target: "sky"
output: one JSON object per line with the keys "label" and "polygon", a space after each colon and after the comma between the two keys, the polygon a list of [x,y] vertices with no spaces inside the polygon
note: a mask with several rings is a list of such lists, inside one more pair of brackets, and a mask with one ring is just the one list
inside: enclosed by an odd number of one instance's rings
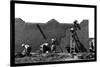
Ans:
{"label": "sky", "polygon": [[56,19],[58,22],[63,23],[73,23],[74,20],[78,20],[79,23],[86,19],[87,20],[89,20],[89,37],[94,37],[94,9],[92,8],[88,8],[74,7],[57,6],[50,6],[46,5],[48,6],[44,5],[31,5],[27,4],[29,5],[25,4],[15,4],[15,18],[20,18],[26,22],[30,22],[35,23],[33,22],[37,23],[35,22],[40,23],[45,23],[52,19]]}

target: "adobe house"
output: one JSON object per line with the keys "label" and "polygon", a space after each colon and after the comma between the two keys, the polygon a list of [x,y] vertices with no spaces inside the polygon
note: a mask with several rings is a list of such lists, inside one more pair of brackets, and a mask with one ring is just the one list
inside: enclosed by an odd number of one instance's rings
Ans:
{"label": "adobe house", "polygon": [[[24,21],[20,18],[15,18],[15,52],[19,52],[23,50],[21,46],[22,43],[28,44],[32,46],[32,51],[35,52],[38,50],[39,50],[41,44],[45,42],[45,41],[42,35],[36,25],[37,24],[39,24],[44,33],[48,40],[49,41],[51,40],[49,39],[56,37],[58,40],[60,44],[60,45],[64,52],[68,52],[65,47],[69,47],[70,45],[70,28],[74,25],[72,24],[64,23],[60,23],[54,19],[52,19],[46,23],[34,23],[36,22],[32,23],[28,23]],[[89,50],[88,51],[89,46],[89,42],[88,39],[89,37],[88,32],[89,34],[88,29],[88,25],[89,21],[87,20],[83,20],[80,24],[81,30],[78,30],[77,32],[79,39],[84,46],[87,50],[88,52]],[[60,51],[59,47],[58,49],[57,47],[57,51]]]}

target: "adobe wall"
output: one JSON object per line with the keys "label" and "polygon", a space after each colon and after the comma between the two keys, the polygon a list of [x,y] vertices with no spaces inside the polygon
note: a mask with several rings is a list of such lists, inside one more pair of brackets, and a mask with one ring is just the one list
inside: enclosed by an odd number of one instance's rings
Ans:
{"label": "adobe wall", "polygon": [[[36,24],[30,23],[25,23],[23,20],[19,19],[15,19],[15,52],[19,52],[23,50],[23,48],[21,46],[22,43],[28,44],[32,46],[32,51],[34,52],[38,50],[40,45],[44,42],[46,41],[44,39],[40,32],[36,26]],[[65,47],[70,45],[70,35],[69,28],[73,25],[71,24],[58,24],[60,23],[54,20],[50,20],[47,24],[39,24],[42,29],[48,40],[48,41],[53,37],[57,37],[57,38],[60,42],[61,48],[62,46],[63,51],[67,52],[65,48]],[[85,20],[80,24],[82,28],[81,31],[77,31],[78,34],[81,42],[82,42],[87,49],[88,51],[88,21]],[[60,51],[58,47],[57,49],[59,51]],[[60,41],[59,39],[60,37]]]}

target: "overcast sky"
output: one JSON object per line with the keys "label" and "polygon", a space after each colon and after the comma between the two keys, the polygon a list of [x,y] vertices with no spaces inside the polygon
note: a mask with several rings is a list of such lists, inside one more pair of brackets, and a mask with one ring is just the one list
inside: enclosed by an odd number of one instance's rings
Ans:
{"label": "overcast sky", "polygon": [[83,19],[85,19],[89,20],[89,37],[94,37],[94,9],[92,8],[86,8],[74,7],[70,7],[56,6],[51,6],[37,5],[31,5],[27,4],[29,5],[25,4],[15,4],[15,18],[20,18],[27,22],[31,22],[35,23],[33,22],[37,23],[35,22],[41,23],[45,23],[50,20],[52,19],[56,19],[58,22],[63,23],[73,23],[74,20],[78,20],[79,24]]}

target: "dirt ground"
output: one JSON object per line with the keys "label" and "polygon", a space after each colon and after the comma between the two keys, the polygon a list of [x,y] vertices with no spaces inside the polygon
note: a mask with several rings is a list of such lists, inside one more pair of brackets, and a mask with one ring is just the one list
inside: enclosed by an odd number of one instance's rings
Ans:
{"label": "dirt ground", "polygon": [[[44,54],[40,54],[32,53],[32,56],[29,57],[27,56],[20,58],[15,58],[15,62],[16,64],[23,63],[32,63],[45,62],[51,62],[64,61],[77,60],[86,60],[84,59],[77,57],[83,54],[73,55],[74,56],[68,53],[56,53]],[[84,55],[83,53],[84,57],[85,55],[85,54]],[[89,60],[91,59],[86,59]],[[93,57],[92,59],[94,59]]]}

